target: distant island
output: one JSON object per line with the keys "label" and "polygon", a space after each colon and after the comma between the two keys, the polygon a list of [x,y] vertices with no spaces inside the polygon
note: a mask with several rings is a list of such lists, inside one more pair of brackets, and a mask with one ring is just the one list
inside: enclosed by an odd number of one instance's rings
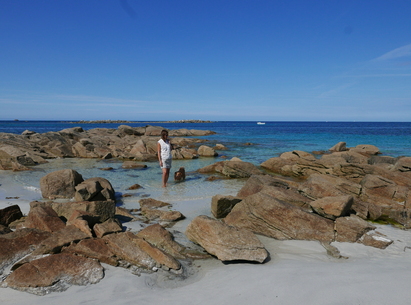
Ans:
{"label": "distant island", "polygon": [[86,124],[108,124],[112,123],[116,124],[121,123],[213,123],[213,121],[207,120],[186,120],[166,121],[137,121],[117,120],[94,120],[90,121],[80,120],[82,121],[77,121],[69,122],[75,124],[73,123],[79,124],[77,123]]}

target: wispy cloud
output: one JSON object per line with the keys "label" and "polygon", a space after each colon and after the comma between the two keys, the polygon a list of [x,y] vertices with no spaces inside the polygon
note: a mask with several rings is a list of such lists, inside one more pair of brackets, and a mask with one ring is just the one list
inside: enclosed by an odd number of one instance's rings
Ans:
{"label": "wispy cloud", "polygon": [[152,101],[148,101],[132,99],[128,99],[108,97],[93,96],[83,95],[51,95],[47,97],[50,99],[64,101],[69,101],[74,102],[94,104],[98,104],[118,106],[141,106],[145,104],[152,104]]}
{"label": "wispy cloud", "polygon": [[411,56],[411,44],[409,44],[395,49],[386,53],[379,57],[373,60],[376,61],[382,61],[400,58],[404,57]]}
{"label": "wispy cloud", "polygon": [[29,95],[28,94],[16,95],[10,98],[0,99],[0,104],[27,105],[54,105],[58,103],[70,104],[74,106],[105,106],[109,107],[113,106],[118,107],[141,107],[154,104],[159,105],[165,104],[165,102],[157,101],[149,101],[133,99],[127,99],[111,97],[94,96],[84,95],[74,95],[52,94],[49,95],[45,94],[38,94],[34,93]]}
{"label": "wispy cloud", "polygon": [[342,92],[346,89],[351,87],[355,85],[355,83],[354,82],[350,82],[339,86],[337,87],[324,92],[319,95],[318,94],[318,98],[328,98],[333,97],[338,94]]}
{"label": "wispy cloud", "polygon": [[410,77],[411,75],[411,73],[399,73],[397,74],[365,74],[353,75],[349,75],[339,76],[341,77],[345,77],[360,78],[364,78],[381,77]]}

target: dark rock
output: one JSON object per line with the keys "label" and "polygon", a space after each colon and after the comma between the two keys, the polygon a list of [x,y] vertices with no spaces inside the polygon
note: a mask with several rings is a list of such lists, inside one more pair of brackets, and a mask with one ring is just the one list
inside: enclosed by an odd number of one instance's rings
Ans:
{"label": "dark rock", "polygon": [[13,232],[10,228],[5,226],[1,224],[0,225],[0,235],[7,234]]}
{"label": "dark rock", "polygon": [[141,185],[137,184],[135,184],[126,189],[129,190],[135,190],[141,188]]}
{"label": "dark rock", "polygon": [[122,164],[122,168],[125,169],[138,169],[147,168],[147,165],[138,163],[134,161],[126,161]]}
{"label": "dark rock", "polygon": [[18,205],[12,205],[3,209],[0,209],[0,224],[7,226],[14,221],[19,219],[24,216],[23,215]]}
{"label": "dark rock", "polygon": [[219,218],[223,218],[227,216],[227,215],[237,203],[241,201],[241,199],[233,196],[216,195],[212,197],[211,207],[211,211],[214,217]]}

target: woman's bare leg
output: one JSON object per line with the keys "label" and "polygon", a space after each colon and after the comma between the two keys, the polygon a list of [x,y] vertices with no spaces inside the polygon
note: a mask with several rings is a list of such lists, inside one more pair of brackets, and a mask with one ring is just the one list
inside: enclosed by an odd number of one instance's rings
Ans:
{"label": "woman's bare leg", "polygon": [[163,187],[166,187],[167,185],[167,183],[169,178],[170,168],[162,168],[162,179]]}

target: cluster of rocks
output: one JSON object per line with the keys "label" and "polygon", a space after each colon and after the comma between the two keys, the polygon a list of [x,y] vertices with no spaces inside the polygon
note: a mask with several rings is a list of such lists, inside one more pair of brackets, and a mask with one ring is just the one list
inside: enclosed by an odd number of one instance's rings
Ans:
{"label": "cluster of rocks", "polygon": [[[43,197],[54,201],[35,201],[30,203],[30,210],[27,216],[23,216],[20,208],[16,205],[0,210],[0,281],[2,286],[41,295],[54,291],[63,291],[71,285],[84,285],[98,283],[104,276],[104,268],[101,263],[130,269],[135,274],[160,270],[175,275],[184,274],[183,262],[191,259],[210,257],[204,252],[183,246],[175,241],[173,235],[156,221],[163,223],[169,223],[185,218],[180,212],[170,210],[170,204],[148,198],[141,200],[137,214],[116,206],[113,189],[109,181],[103,178],[93,178],[84,180],[78,172],[67,169],[50,173],[42,178],[40,184]],[[137,221],[141,222],[143,229],[136,233],[124,230],[121,221]],[[167,205],[167,210],[160,209]]]}
{"label": "cluster of rocks", "polygon": [[183,120],[169,121],[164,122],[166,123],[213,123],[213,121],[207,120],[194,120],[190,119],[192,120]]}
{"label": "cluster of rocks", "polygon": [[[188,260],[213,256],[223,261],[246,261],[264,263],[270,256],[257,234],[281,240],[293,239],[319,241],[331,256],[342,258],[332,242],[351,242],[384,249],[394,241],[376,231],[376,227],[369,221],[388,221],[408,229],[410,225],[411,185],[411,157],[394,158],[381,156],[377,147],[370,145],[361,145],[348,149],[344,143],[339,143],[317,159],[313,154],[301,151],[288,152],[264,162],[259,166],[234,158],[229,161],[221,161],[197,170],[204,174],[214,174],[227,178],[248,179],[236,196],[217,195],[212,198],[211,209],[212,217],[201,215],[194,218],[186,228],[185,235],[190,242],[184,245],[175,241],[173,234],[167,229],[169,225],[184,218],[180,212],[171,210],[171,204],[150,198],[140,199],[140,209],[131,211],[116,207],[113,187],[105,178],[93,178],[84,180],[80,174],[71,170],[58,171],[47,175],[41,179],[40,184],[43,197],[52,201],[32,202],[29,214],[25,218],[17,206],[0,210],[0,273],[3,286],[39,294],[65,289],[69,285],[81,285],[99,282],[104,276],[104,269],[101,263],[127,268],[136,273],[157,271],[162,270],[176,276],[184,274]],[[138,232],[125,231],[121,221],[140,221],[142,229]],[[72,198],[67,202],[62,202],[61,198]]]}
{"label": "cluster of rocks", "polygon": [[379,149],[372,145],[359,145],[353,148],[347,148],[345,143],[341,142],[317,159],[313,154],[301,151],[287,152],[263,162],[260,167],[241,161],[221,161],[198,170],[202,173],[215,173],[234,178],[249,178],[237,196],[215,195],[211,205],[213,215],[228,225],[249,230],[258,234],[280,239],[318,240],[328,247],[331,242],[356,242],[384,249],[394,241],[380,234],[368,220],[394,224],[402,228],[409,229],[411,224],[411,158],[407,157],[394,158],[380,155]]}
{"label": "cluster of rocks", "polygon": [[[8,133],[0,133],[0,170],[27,170],[31,166],[47,162],[47,159],[60,158],[101,158],[105,159],[116,158],[125,160],[148,161],[157,161],[157,142],[163,128],[158,126],[134,127],[122,125],[115,129],[99,128],[84,130],[80,127],[75,127],[55,132],[49,132],[41,134],[26,130],[20,135]],[[196,146],[205,141],[193,137],[215,134],[207,130],[197,130],[179,129],[169,131],[174,147],[172,153],[174,159],[192,159],[202,155],[201,151],[197,153]],[[205,156],[216,155],[214,149],[210,148],[214,153],[207,151]]]}
{"label": "cluster of rocks", "polygon": [[78,124],[114,124],[133,123],[134,123],[133,121],[123,120],[80,120],[82,121],[71,122],[69,123]]}

